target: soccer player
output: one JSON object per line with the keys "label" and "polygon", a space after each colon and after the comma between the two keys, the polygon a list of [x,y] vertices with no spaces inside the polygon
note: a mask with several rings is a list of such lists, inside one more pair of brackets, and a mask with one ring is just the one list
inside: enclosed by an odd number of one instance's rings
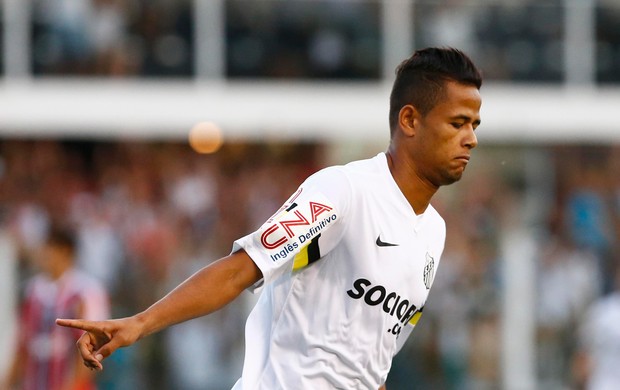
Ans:
{"label": "soccer player", "polygon": [[614,290],[610,293],[599,298],[591,306],[583,315],[579,332],[579,339],[578,348],[574,358],[572,373],[579,387],[588,390],[610,390],[617,389],[620,382],[620,330],[618,324],[620,320],[620,269],[616,269],[615,273]]}
{"label": "soccer player", "polygon": [[75,243],[73,234],[67,230],[53,227],[50,232],[38,262],[41,270],[28,283],[20,317],[18,346],[7,378],[0,382],[0,389],[47,390],[77,389],[86,390],[95,388],[93,374],[83,366],[74,349],[75,342],[80,338],[82,332],[55,326],[55,319],[60,316],[79,317],[90,319],[103,319],[109,316],[107,293],[99,282],[74,268],[75,254]]}
{"label": "soccer player", "polygon": [[446,224],[429,202],[437,190],[460,179],[477,144],[475,130],[480,122],[480,74],[469,58],[457,49],[429,48],[418,51],[399,65],[390,98],[390,144],[387,151],[370,159],[327,168],[309,177],[278,211],[255,232],[234,242],[231,254],[202,269],[148,309],[131,317],[101,322],[61,319],[57,324],[86,330],[78,345],[85,364],[93,369],[103,369],[102,361],[115,350],[171,325],[213,312],[232,301],[245,290],[262,293],[246,323],[246,353],[242,376],[233,389],[383,389],[392,360],[421,316],[444,246]]}

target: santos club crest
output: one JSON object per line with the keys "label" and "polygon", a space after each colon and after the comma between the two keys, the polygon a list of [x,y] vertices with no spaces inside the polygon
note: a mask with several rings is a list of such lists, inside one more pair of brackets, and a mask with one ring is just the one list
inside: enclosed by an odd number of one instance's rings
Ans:
{"label": "santos club crest", "polygon": [[424,283],[426,287],[426,289],[430,289],[434,277],[435,267],[434,263],[434,259],[427,251],[426,255],[426,259],[424,267],[423,275]]}

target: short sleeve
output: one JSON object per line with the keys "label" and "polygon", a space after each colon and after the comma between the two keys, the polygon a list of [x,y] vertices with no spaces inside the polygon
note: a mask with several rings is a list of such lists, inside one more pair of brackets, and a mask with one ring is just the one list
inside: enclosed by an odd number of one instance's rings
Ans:
{"label": "short sleeve", "polygon": [[244,249],[262,272],[263,279],[249,289],[256,293],[264,285],[287,273],[298,272],[326,255],[340,242],[346,228],[347,213],[350,207],[351,189],[349,180],[339,167],[331,167],[318,172],[307,179],[273,216],[268,219],[258,230],[234,242],[232,252]]}

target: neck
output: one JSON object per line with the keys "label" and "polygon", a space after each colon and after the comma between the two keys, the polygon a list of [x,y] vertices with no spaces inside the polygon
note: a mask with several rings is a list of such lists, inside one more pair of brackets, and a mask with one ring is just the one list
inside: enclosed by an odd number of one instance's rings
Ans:
{"label": "neck", "polygon": [[394,179],[399,188],[406,198],[416,214],[422,214],[427,208],[433,195],[437,192],[438,188],[422,178],[419,174],[414,163],[395,147],[392,143],[386,153],[389,169]]}
{"label": "neck", "polygon": [[51,271],[49,275],[54,281],[58,280],[71,268],[71,264],[62,264]]}

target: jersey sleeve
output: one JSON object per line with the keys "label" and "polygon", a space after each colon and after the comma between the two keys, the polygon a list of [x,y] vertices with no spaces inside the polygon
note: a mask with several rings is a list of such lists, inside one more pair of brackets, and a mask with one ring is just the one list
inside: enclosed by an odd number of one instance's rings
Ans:
{"label": "jersey sleeve", "polygon": [[249,289],[253,292],[258,292],[262,286],[287,273],[298,272],[328,254],[340,241],[346,228],[347,213],[350,207],[351,189],[349,180],[339,167],[331,167],[318,172],[307,179],[273,216],[268,219],[258,230],[234,242],[232,252],[244,249],[262,272],[263,279]]}

